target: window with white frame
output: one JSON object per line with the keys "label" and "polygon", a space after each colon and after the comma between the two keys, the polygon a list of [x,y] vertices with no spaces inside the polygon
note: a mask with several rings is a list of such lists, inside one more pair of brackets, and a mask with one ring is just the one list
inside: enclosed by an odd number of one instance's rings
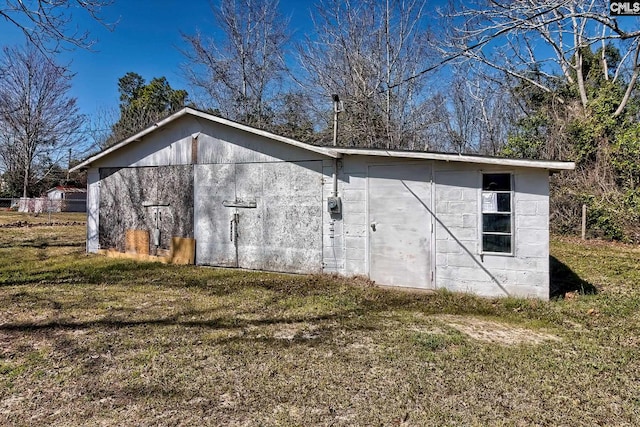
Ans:
{"label": "window with white frame", "polygon": [[483,173],[482,178],[482,253],[507,253],[509,254],[513,252],[513,206],[512,175],[509,173]]}

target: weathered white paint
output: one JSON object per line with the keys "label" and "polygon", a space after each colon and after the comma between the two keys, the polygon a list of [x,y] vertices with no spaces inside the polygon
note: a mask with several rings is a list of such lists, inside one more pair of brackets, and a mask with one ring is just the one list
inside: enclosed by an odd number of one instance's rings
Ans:
{"label": "weathered white paint", "polygon": [[186,116],[184,121],[170,123],[165,127],[138,139],[128,144],[106,156],[96,156],[95,160],[90,163],[92,167],[137,167],[183,165],[191,164],[191,134],[199,130],[200,126],[196,120]]}
{"label": "weathered white paint", "polygon": [[62,200],[64,197],[64,193],[62,190],[56,189],[52,189],[47,192],[47,195],[48,199],[53,200]]}
{"label": "weathered white paint", "polygon": [[430,211],[431,197],[431,165],[426,162],[416,164],[380,165],[368,165],[368,209],[369,275],[372,280],[388,285],[418,288],[431,288],[431,228],[432,216]]}
{"label": "weathered white paint", "polygon": [[239,130],[245,133],[251,134],[279,142],[292,147],[302,148],[303,150],[323,155],[324,156],[336,158],[341,156],[334,149],[330,148],[316,146],[271,133],[263,130],[254,128],[235,122],[218,117],[211,114],[186,107],[183,111],[188,114],[205,119],[206,122],[220,124],[227,128],[231,128]]}
{"label": "weathered white paint", "polygon": [[87,175],[87,245],[86,250],[90,253],[95,253],[100,249],[99,244],[99,222],[100,178],[99,171],[96,167],[88,170]]}
{"label": "weathered white paint", "polygon": [[[323,163],[323,178],[322,195],[323,217],[322,246],[323,250],[322,257],[322,261],[323,271],[334,273],[344,274],[345,268],[345,241],[343,233],[343,228],[345,213],[339,215],[331,215],[326,209],[328,197],[332,196],[333,188],[332,177],[334,168],[333,165],[333,160],[325,160]],[[345,203],[348,203],[343,196],[342,201],[342,210],[345,212]]]}
{"label": "weathered white paint", "polygon": [[[548,172],[573,168],[572,163],[531,161],[445,154],[314,147],[191,110],[182,111],[156,128],[147,130],[84,162],[85,167],[91,165],[89,184],[88,250],[97,250],[99,179],[96,167],[131,167],[194,164],[194,233],[198,263],[292,272],[333,272],[345,275],[367,275],[381,284],[466,291],[484,295],[511,295],[547,298],[549,277],[548,209]],[[481,221],[480,198],[482,171],[513,173],[513,192],[514,249],[511,255],[481,254]],[[342,202],[342,214],[330,214],[327,209],[327,198],[332,195],[333,158],[341,157],[338,161],[338,193]],[[197,159],[192,159],[193,135],[197,135]],[[237,239],[231,228],[232,219],[236,223]],[[375,232],[369,227],[375,221],[379,227]]]}
{"label": "weathered white paint", "polygon": [[196,264],[237,267],[237,257],[235,243],[231,236],[233,215],[235,210],[224,206],[225,201],[235,199],[235,164],[213,164],[209,165],[196,165],[194,172],[194,234],[196,241]]}
{"label": "weathered white paint", "polygon": [[321,154],[309,151],[299,147],[287,145],[262,136],[249,134],[235,128],[231,128],[215,123],[202,123],[202,132],[198,139],[198,163],[206,164],[219,163],[263,163],[268,162],[322,160],[327,157]]}
{"label": "weathered white paint", "polygon": [[[321,161],[305,162],[195,165],[195,217],[196,259],[198,264],[241,267],[242,268],[292,272],[320,272],[322,259],[322,224]],[[241,207],[228,205],[244,205],[252,207]]]}
{"label": "weathered white paint", "polygon": [[91,164],[98,167],[137,167],[183,165],[192,164],[192,142],[193,134],[197,134],[197,164],[229,164],[319,160],[323,160],[327,157],[296,146],[286,145],[259,135],[250,134],[239,129],[226,127],[218,123],[202,122],[191,116],[186,116],[180,121],[170,123],[163,128],[123,147],[110,155],[96,158]]}
{"label": "weathered white paint", "polygon": [[[497,167],[483,168],[473,164],[412,160],[392,159],[402,165],[395,169],[411,174],[412,163],[425,170],[429,181],[432,166],[434,182],[423,182],[420,210],[413,206],[404,206],[394,213],[394,207],[410,202],[393,200],[402,197],[395,185],[401,185],[401,181],[390,182],[382,194],[388,193],[389,211],[382,213],[392,219],[395,213],[400,218],[394,226],[395,233],[390,233],[392,239],[411,234],[416,242],[431,242],[427,256],[423,247],[411,256],[424,259],[416,265],[424,269],[417,275],[425,280],[407,279],[406,286],[443,288],[489,296],[509,295],[548,298],[549,269],[548,262],[548,171],[542,169]],[[339,179],[339,194],[342,198],[343,215],[341,220],[324,216],[324,270],[348,275],[365,273],[380,284],[394,284],[396,271],[407,277],[414,273],[397,259],[387,265],[383,262],[370,266],[368,260],[396,256],[407,260],[408,253],[399,254],[405,244],[389,251],[379,258],[367,237],[372,232],[368,224],[375,219],[371,209],[371,190],[367,193],[365,182],[375,181],[376,170],[384,169],[389,159],[366,156],[347,156],[341,160]],[[481,177],[483,171],[488,172],[509,172],[514,174],[514,254],[509,256],[494,254],[481,255],[480,208]],[[403,223],[415,228],[415,224],[430,224],[412,234],[403,232]],[[324,169],[325,180],[330,177],[331,169],[328,163]],[[374,205],[382,206],[385,202],[373,201]],[[330,191],[325,187],[325,199]],[[435,278],[430,281],[431,269]],[[433,224],[433,237],[429,227]]]}
{"label": "weathered white paint", "polygon": [[[336,151],[330,148],[318,147],[225,119],[189,107],[185,108],[132,136],[106,149],[82,162],[70,170],[70,172],[98,165],[103,167],[150,166],[188,164],[191,160],[191,137],[199,134],[202,126],[207,127],[217,127],[245,135],[247,140],[255,140],[257,136],[259,140],[277,141],[285,146],[299,148],[306,152],[319,154],[323,157],[341,157]],[[158,136],[161,132],[165,132],[170,129],[176,129],[181,136],[170,135]],[[153,140],[159,140],[160,146],[154,145]],[[179,142],[175,147],[166,143]],[[126,159],[138,159],[130,163]],[[126,162],[118,161],[119,157]],[[108,158],[108,164],[103,160]]]}
{"label": "weathered white paint", "polygon": [[481,170],[466,165],[458,168],[440,164],[435,173],[435,208],[436,286],[455,291],[464,291],[489,296],[509,295],[548,298],[549,272],[548,213],[548,178],[545,170],[525,169],[489,169],[484,172],[511,172],[514,176],[514,255],[488,254],[481,255],[480,204]]}
{"label": "weathered white paint", "polygon": [[[351,155],[340,160],[338,189],[342,202],[343,211],[342,218],[325,218],[324,259],[325,271],[335,272],[346,275],[369,275],[370,271],[369,260],[369,244],[368,240],[370,225],[367,216],[369,212],[368,203],[367,184],[370,166],[396,164],[400,170],[405,165],[417,164],[414,160],[397,158],[389,159],[366,156],[359,156]],[[425,169],[429,170],[431,162],[418,161]],[[333,229],[335,235],[333,239],[327,236],[325,232]],[[325,185],[325,197],[330,193],[330,185]],[[330,177],[330,169],[325,167],[325,177]],[[425,283],[415,287],[427,287],[430,285]]]}

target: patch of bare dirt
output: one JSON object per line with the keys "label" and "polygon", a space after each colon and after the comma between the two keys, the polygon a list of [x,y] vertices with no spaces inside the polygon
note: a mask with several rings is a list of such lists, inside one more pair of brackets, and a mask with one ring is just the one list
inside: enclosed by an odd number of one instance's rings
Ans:
{"label": "patch of bare dirt", "polygon": [[307,340],[311,340],[319,338],[319,334],[316,326],[303,323],[292,323],[275,326],[277,327],[272,328],[272,333],[271,335],[274,339],[291,341],[295,339]]}
{"label": "patch of bare dirt", "polygon": [[504,345],[531,344],[540,344],[546,341],[559,341],[560,338],[552,334],[540,331],[513,326],[506,324],[470,316],[448,315],[440,315],[436,317],[451,327],[452,327],[478,341],[493,343]]}
{"label": "patch of bare dirt", "polygon": [[24,221],[19,221],[11,223],[0,224],[0,228],[17,228],[32,227],[55,226],[69,226],[86,225],[86,222],[77,221],[57,222],[45,222],[41,223]]}

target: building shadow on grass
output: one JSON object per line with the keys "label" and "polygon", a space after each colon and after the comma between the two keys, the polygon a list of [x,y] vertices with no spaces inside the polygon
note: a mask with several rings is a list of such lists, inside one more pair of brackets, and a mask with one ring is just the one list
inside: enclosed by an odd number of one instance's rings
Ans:
{"label": "building shadow on grass", "polygon": [[44,249],[50,247],[85,247],[85,241],[73,242],[62,241],[56,242],[45,239],[37,238],[33,239],[24,240],[20,242],[10,242],[0,243],[0,249],[15,248],[33,248]]}
{"label": "building shadow on grass", "polygon": [[597,294],[598,292],[596,286],[581,278],[565,264],[553,256],[550,256],[550,290],[550,298],[564,298],[567,293],[575,292],[581,294]]}

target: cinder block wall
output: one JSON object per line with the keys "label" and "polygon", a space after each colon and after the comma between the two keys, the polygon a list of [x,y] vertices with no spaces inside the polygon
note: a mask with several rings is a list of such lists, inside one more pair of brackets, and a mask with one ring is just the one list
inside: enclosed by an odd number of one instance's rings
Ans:
{"label": "cinder block wall", "polygon": [[[474,293],[485,296],[525,296],[547,299],[549,290],[548,170],[490,168],[484,172],[508,172],[514,175],[513,219],[514,223],[514,253],[510,255],[489,254],[481,255],[481,218],[480,205],[482,170],[479,166],[460,163],[437,162],[433,163],[432,206],[434,232],[432,236],[432,261],[435,287]],[[354,156],[343,159],[339,174],[338,190],[342,201],[342,216],[332,217],[326,210],[327,197],[332,194],[333,161],[325,160],[323,167],[324,184],[323,190],[323,271],[347,275],[367,275],[369,271],[368,259],[367,188],[367,158]]]}
{"label": "cinder block wall", "polygon": [[323,188],[323,206],[325,213],[323,220],[323,268],[325,272],[347,275],[368,275],[367,244],[367,179],[366,174],[367,164],[364,159],[355,156],[339,160],[338,179],[338,193],[341,198],[342,206],[342,215],[332,215],[327,212],[327,198],[332,195],[333,187],[332,176],[334,168],[332,160],[325,160],[323,168],[324,183]]}
{"label": "cinder block wall", "polygon": [[[466,167],[461,170],[436,170],[435,175],[435,211],[436,287],[488,296],[523,296],[547,299],[549,295],[548,171],[544,170],[503,170],[514,174],[514,255],[489,254],[481,255],[481,242],[480,191],[482,171]],[[495,172],[500,170],[492,169],[486,172]]]}

